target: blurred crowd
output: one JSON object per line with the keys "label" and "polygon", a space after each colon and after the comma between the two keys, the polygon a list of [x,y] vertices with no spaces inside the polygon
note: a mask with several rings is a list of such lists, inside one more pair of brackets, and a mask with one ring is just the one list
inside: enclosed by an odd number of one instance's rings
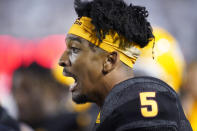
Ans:
{"label": "blurred crowd", "polygon": [[98,111],[97,106],[89,103],[82,105],[77,105],[72,101],[68,86],[74,81],[72,78],[65,78],[62,74],[62,67],[57,66],[57,62],[62,52],[65,48],[64,35],[54,35],[38,40],[33,41],[27,40],[19,40],[10,36],[0,36],[0,106],[0,130],[5,131],[34,131],[83,131],[90,130],[92,125],[96,119]]}
{"label": "blurred crowd", "polygon": [[94,118],[93,117],[97,114],[97,110],[95,105],[85,104],[87,105],[78,106],[73,103],[70,96],[68,92],[68,86],[61,83],[55,78],[51,70],[41,66],[36,63],[33,63],[27,67],[22,66],[15,70],[13,74],[12,87],[9,94],[12,95],[14,101],[16,105],[17,114],[17,118],[15,118],[8,113],[3,106],[4,105],[0,106],[0,129],[18,131],[66,131],[64,130],[73,131],[83,131],[90,130],[90,126]]}

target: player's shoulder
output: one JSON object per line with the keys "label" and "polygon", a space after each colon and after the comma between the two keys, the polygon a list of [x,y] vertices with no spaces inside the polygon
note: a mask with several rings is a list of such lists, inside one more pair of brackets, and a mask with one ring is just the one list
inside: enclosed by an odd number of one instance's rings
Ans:
{"label": "player's shoulder", "polygon": [[186,119],[177,94],[169,85],[162,81],[156,78],[150,77],[137,77],[125,81],[115,86],[107,97],[104,103],[101,113],[101,122],[104,125],[110,125],[111,122],[115,126],[114,129],[121,128],[133,128],[154,127],[159,127],[166,126],[174,128],[179,128],[179,124],[181,120],[185,121]]}
{"label": "player's shoulder", "polygon": [[[135,77],[122,82],[115,86],[114,90],[120,90],[118,91],[124,92],[124,89],[131,91],[133,90],[137,91],[135,90],[140,90],[144,91],[145,90],[149,91],[149,90],[153,91],[162,92],[168,92],[172,94],[173,95],[177,96],[176,92],[173,89],[173,88],[163,81],[157,78],[145,76],[143,77]],[[118,87],[122,87],[124,88],[115,89]]]}
{"label": "player's shoulder", "polygon": [[130,79],[129,79],[120,83],[116,85],[115,86],[108,95],[105,100],[103,108],[108,107],[108,105],[113,104],[114,106],[112,107],[116,108],[116,106],[122,105],[122,104],[132,100],[137,100],[141,95],[146,94],[152,94],[157,93],[154,95],[160,94],[167,95],[167,97],[168,97],[175,100],[178,99],[178,96],[176,92],[167,84],[161,80],[153,77],[135,77]]}

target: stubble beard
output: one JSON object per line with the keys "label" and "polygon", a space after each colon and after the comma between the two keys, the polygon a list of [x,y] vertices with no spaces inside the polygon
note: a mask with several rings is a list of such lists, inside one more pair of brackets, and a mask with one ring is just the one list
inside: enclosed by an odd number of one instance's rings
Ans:
{"label": "stubble beard", "polygon": [[80,104],[84,104],[88,102],[92,102],[90,101],[92,100],[88,99],[88,96],[83,94],[78,94],[76,95],[72,94],[72,99],[75,103]]}

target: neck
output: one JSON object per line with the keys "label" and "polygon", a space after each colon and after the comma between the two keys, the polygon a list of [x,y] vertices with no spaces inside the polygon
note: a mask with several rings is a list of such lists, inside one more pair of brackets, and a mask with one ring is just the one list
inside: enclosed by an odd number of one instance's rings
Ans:
{"label": "neck", "polygon": [[100,99],[95,103],[100,107],[102,107],[107,96],[110,92],[114,86],[126,80],[134,77],[133,72],[130,68],[129,72],[128,69],[126,72],[124,68],[124,70],[120,71],[122,70],[114,70],[109,73],[105,75],[103,82],[103,87],[105,87],[101,89],[101,94],[103,95],[100,95]]}

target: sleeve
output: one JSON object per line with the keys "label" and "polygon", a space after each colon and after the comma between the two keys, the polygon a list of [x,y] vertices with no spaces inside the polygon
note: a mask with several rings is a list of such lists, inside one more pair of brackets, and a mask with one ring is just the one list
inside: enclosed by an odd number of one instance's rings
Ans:
{"label": "sleeve", "polygon": [[9,129],[9,131],[19,131],[19,125],[17,121],[11,118],[3,108],[3,107],[0,106],[0,125],[1,123],[0,127],[0,131],[2,128],[2,131],[3,131],[4,127],[5,128]]}

